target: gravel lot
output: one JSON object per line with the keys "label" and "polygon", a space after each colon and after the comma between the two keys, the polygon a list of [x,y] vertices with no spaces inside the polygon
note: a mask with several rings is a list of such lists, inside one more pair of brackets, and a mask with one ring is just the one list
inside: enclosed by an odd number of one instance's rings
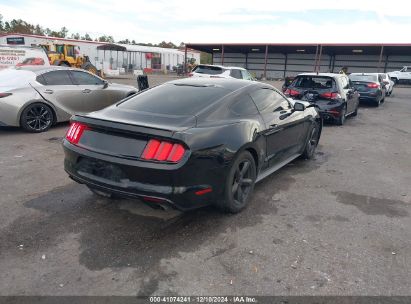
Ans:
{"label": "gravel lot", "polygon": [[[174,211],[153,210],[137,200],[108,200],[95,197],[86,188],[71,181],[63,171],[63,154],[60,142],[69,124],[61,124],[42,134],[28,134],[16,129],[0,129],[0,295],[196,295],[411,295],[411,89],[397,88],[380,108],[365,106],[360,109],[358,117],[348,120],[343,127],[325,126],[315,160],[310,161],[296,160],[256,186],[252,202],[244,212],[236,215],[223,215],[211,207],[184,214]],[[168,80],[169,76],[152,76],[150,86]],[[115,82],[135,83],[124,79]]]}

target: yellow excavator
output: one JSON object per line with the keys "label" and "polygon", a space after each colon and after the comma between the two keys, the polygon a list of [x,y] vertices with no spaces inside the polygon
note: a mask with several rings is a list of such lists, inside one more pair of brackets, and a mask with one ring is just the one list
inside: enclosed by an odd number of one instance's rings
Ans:
{"label": "yellow excavator", "polygon": [[52,43],[40,45],[46,52],[49,59],[50,65],[64,66],[80,68],[88,71],[94,74],[99,74],[97,69],[90,61],[88,56],[82,55],[81,56],[79,47],[75,45],[65,44],[57,44]]}

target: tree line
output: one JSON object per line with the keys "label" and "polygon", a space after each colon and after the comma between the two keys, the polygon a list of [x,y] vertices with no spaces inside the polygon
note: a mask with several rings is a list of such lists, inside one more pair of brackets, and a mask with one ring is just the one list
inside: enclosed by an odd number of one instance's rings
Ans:
{"label": "tree line", "polygon": [[[91,41],[111,43],[116,43],[115,39],[109,35],[103,35],[99,37],[93,38],[87,33],[81,35],[78,33],[72,33],[69,36],[69,30],[65,27],[63,27],[59,30],[45,28],[38,24],[34,25],[27,22],[21,19],[13,19],[9,21],[3,21],[3,17],[0,13],[0,33],[9,33],[30,34],[62,38],[67,38],[71,39]],[[184,43],[182,41],[179,46],[178,46],[171,42],[163,41],[157,44],[147,43],[138,43],[134,40],[125,39],[117,41],[117,43],[122,44],[138,45],[149,46],[153,46],[165,48],[175,48],[184,47]]]}

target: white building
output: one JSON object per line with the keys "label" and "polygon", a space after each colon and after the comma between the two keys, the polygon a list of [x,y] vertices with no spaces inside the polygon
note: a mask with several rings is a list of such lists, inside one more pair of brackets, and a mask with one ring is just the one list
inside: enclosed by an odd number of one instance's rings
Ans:
{"label": "white building", "polygon": [[[0,34],[0,44],[7,45],[22,45],[31,46],[50,43],[60,44],[70,44],[78,46],[81,54],[88,56],[91,62],[99,69],[104,65],[105,70],[107,68],[114,70],[120,69],[131,70],[141,70],[145,69],[162,70],[170,70],[175,66],[184,62],[185,51],[183,50],[155,47],[121,44],[109,44],[101,42],[90,41],[61,38],[27,34]],[[200,63],[200,52],[193,50],[187,50],[187,58],[194,58],[196,63]]]}

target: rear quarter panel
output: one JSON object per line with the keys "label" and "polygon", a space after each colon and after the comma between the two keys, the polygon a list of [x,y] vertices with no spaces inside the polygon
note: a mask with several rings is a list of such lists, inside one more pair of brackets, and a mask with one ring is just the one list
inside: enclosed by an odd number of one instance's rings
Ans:
{"label": "rear quarter panel", "polygon": [[23,110],[30,104],[37,102],[43,102],[54,108],[49,102],[45,101],[39,93],[30,87],[28,88],[24,88],[16,89],[9,92],[13,94],[12,95],[1,100],[0,107],[0,121],[10,126],[20,126],[20,117]]}

